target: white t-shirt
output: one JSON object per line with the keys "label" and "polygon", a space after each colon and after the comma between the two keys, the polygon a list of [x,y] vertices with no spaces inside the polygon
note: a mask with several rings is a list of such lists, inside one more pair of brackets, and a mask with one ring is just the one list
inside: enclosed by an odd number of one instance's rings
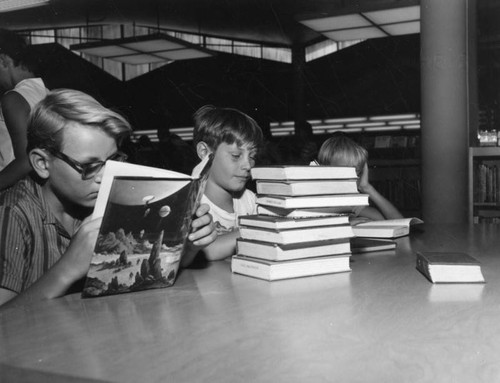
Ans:
{"label": "white t-shirt", "polygon": [[230,213],[222,209],[210,201],[204,194],[201,202],[210,205],[210,212],[216,225],[216,230],[219,235],[224,233],[233,231],[234,229],[238,227],[238,217],[242,215],[256,214],[256,198],[254,193],[248,189],[243,192],[240,198],[233,198],[233,205],[234,213]]}
{"label": "white t-shirt", "polygon": [[[21,81],[11,90],[20,94],[26,101],[32,110],[35,104],[45,97],[48,91],[45,86],[43,80],[40,78],[30,78]],[[0,107],[0,170],[9,164],[9,163],[15,159],[11,139],[6,126],[3,114]]]}

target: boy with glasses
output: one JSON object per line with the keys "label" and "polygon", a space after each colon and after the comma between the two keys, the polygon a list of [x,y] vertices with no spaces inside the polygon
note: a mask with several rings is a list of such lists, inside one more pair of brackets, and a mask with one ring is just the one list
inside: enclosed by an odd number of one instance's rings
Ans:
{"label": "boy with glasses", "polygon": [[[91,97],[81,92],[61,89],[49,93],[34,109],[30,117],[28,129],[28,153],[34,176],[25,178],[0,195],[0,303],[19,304],[31,300],[48,299],[61,296],[69,291],[86,275],[97,237],[101,219],[90,220],[90,216],[98,194],[105,162],[110,159],[124,160],[125,156],[118,150],[122,140],[131,133],[130,125],[122,116],[104,107]],[[188,242],[189,247],[182,261],[184,266],[188,265],[200,249],[215,240],[216,236],[207,205],[201,205],[196,212]]]}

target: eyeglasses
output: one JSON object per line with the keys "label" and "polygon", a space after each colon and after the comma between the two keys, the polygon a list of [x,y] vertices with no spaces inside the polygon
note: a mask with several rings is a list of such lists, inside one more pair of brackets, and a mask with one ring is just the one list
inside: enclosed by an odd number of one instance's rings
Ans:
{"label": "eyeglasses", "polygon": [[110,160],[122,162],[126,161],[128,156],[124,153],[120,152],[115,153],[103,161],[99,161],[83,164],[75,160],[63,153],[57,150],[48,150],[51,154],[65,162],[82,175],[81,176],[82,180],[87,180],[91,179],[97,175],[104,166],[107,161]]}

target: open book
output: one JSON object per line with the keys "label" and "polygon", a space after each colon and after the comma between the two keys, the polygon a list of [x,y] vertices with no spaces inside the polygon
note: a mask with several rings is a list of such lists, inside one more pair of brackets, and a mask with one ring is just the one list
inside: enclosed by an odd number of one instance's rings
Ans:
{"label": "open book", "polygon": [[410,218],[395,219],[374,221],[358,223],[352,223],[355,236],[360,237],[387,238],[395,238],[407,235],[409,234],[411,225],[415,225],[424,223],[421,219],[414,217]]}
{"label": "open book", "polygon": [[98,237],[82,294],[84,298],[172,286],[175,281],[194,213],[204,192],[210,161],[208,156],[198,173],[191,176],[163,169],[112,161],[107,162],[92,218],[103,217]]}

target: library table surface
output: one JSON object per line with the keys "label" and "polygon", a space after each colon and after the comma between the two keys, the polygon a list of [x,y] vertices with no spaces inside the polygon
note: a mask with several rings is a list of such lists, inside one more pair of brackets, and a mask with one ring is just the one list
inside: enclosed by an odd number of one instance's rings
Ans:
{"label": "library table surface", "polygon": [[[78,294],[5,310],[0,313],[0,382],[11,382],[295,382],[500,382],[500,225],[425,225],[422,230],[400,239],[396,250],[352,256],[352,272],[275,282],[269,282],[233,274],[227,261],[212,263],[207,268],[183,271],[172,288],[82,300]],[[441,251],[465,251],[481,260],[487,284],[433,285],[414,268],[416,250]]]}

